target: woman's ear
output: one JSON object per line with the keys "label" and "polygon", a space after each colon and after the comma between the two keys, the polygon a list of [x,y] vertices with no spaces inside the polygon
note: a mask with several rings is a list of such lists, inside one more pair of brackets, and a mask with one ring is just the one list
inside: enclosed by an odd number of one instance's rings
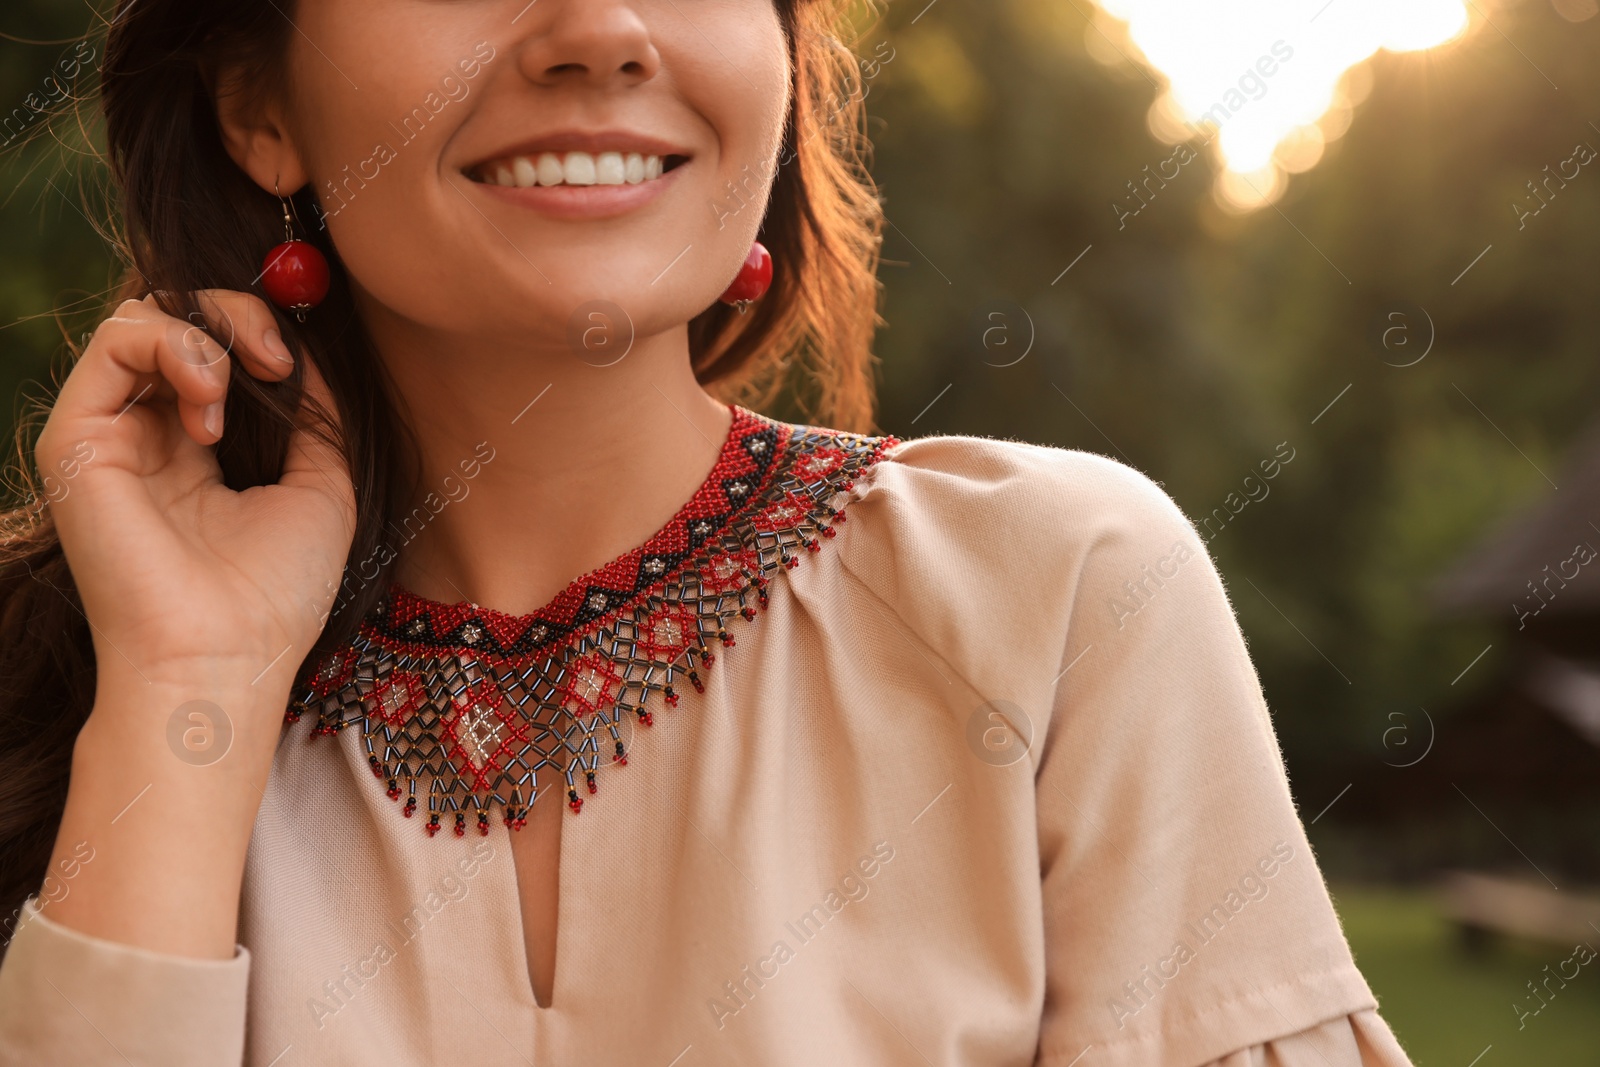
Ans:
{"label": "woman's ear", "polygon": [[217,72],[209,79],[224,147],[235,163],[265,191],[290,195],[306,184],[309,178],[288,129],[283,108],[277,94],[254,89],[249,84],[248,72],[241,68],[231,68]]}

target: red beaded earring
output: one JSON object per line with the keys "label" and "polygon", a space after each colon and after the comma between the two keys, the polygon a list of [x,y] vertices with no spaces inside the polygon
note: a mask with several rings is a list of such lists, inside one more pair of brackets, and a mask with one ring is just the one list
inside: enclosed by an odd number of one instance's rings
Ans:
{"label": "red beaded earring", "polygon": [[294,224],[295,218],[290,201],[279,192],[275,182],[275,190],[282,204],[286,240],[270,250],[263,262],[259,279],[272,302],[282,309],[294,312],[298,322],[306,322],[306,312],[320,304],[327,295],[330,285],[330,270],[326,259],[316,247],[295,237]]}
{"label": "red beaded earring", "polygon": [[734,280],[720,299],[725,303],[737,307],[741,314],[747,311],[751,303],[760,298],[769,290],[773,276],[773,267],[771,255],[764,245],[755,242]]}

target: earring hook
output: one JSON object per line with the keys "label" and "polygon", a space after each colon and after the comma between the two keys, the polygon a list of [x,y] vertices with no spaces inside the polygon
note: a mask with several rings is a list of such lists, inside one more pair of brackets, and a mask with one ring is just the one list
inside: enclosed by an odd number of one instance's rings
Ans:
{"label": "earring hook", "polygon": [[279,179],[275,175],[274,192],[280,201],[283,212],[285,231],[285,241],[296,240],[294,226],[299,222],[297,209],[290,198],[282,195],[279,185]]}

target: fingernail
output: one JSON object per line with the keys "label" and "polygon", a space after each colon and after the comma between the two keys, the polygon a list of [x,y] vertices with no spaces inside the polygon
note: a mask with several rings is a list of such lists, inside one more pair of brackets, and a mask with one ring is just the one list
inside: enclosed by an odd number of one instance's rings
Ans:
{"label": "fingernail", "polygon": [[273,328],[263,334],[262,339],[263,345],[271,356],[278,361],[289,364],[293,363],[292,355],[283,341],[279,332]]}
{"label": "fingernail", "polygon": [[224,405],[220,401],[207,405],[203,410],[203,422],[207,430],[215,436],[221,438],[223,426],[223,413]]}

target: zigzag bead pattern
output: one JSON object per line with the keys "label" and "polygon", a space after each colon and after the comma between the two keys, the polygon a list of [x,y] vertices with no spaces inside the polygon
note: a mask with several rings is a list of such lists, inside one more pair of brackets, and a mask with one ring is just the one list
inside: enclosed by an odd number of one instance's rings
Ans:
{"label": "zigzag bead pattern", "polygon": [[393,586],[349,643],[322,661],[285,714],[290,723],[314,714],[313,738],[360,726],[371,770],[408,818],[418,813],[421,791],[429,808],[423,827],[431,837],[450,819],[456,836],[465,835],[470,820],[486,836],[493,806],[512,830],[525,825],[529,807],[559,776],[573,814],[598,790],[597,772],[606,764],[626,765],[633,728],[653,725],[657,708],[677,708],[683,679],[701,693],[718,646],[734,647],[733,619],[753,622],[767,605],[770,580],[820,548],[846,516],[840,499],[853,488],[853,479],[899,442],[891,436],[873,437],[777,422],[735,406],[730,432],[712,472],[686,505],[642,546],[570,584],[551,604],[529,615],[514,616],[468,604],[442,605]]}

